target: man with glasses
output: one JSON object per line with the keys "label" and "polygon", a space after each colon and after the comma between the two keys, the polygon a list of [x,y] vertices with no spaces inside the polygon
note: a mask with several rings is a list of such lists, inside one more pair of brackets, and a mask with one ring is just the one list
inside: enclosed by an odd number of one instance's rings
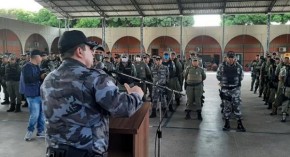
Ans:
{"label": "man with glasses", "polygon": [[233,112],[236,117],[238,126],[237,127],[237,131],[245,132],[246,131],[242,123],[241,117],[242,115],[240,108],[241,106],[241,96],[240,98],[241,90],[240,92],[241,85],[241,81],[242,81],[244,76],[243,72],[242,67],[239,63],[235,62],[235,56],[234,52],[230,51],[227,54],[228,58],[226,63],[220,65],[217,71],[217,78],[220,82],[221,88],[221,95],[224,107],[223,112],[225,120],[225,124],[223,128],[224,131],[229,131],[230,129],[230,124],[229,120],[232,113]]}
{"label": "man with glasses", "polygon": [[104,71],[100,70],[92,69],[93,63],[93,57],[92,45],[81,31],[74,30],[72,31],[67,31],[60,37],[58,45],[62,60],[60,67],[49,74],[44,81],[41,87],[41,94],[43,102],[45,116],[47,120],[47,124],[46,141],[48,145],[47,156],[62,157],[107,157],[108,144],[109,140],[109,115],[115,117],[128,117],[132,115],[141,107],[142,103],[141,99],[144,94],[140,87],[136,86],[130,88],[128,84],[124,84],[128,93],[120,93],[118,88],[113,81]]}

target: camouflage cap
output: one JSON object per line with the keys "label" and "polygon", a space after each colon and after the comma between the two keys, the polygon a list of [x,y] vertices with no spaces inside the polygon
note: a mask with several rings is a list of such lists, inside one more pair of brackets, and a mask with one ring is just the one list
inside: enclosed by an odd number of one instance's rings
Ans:
{"label": "camouflage cap", "polygon": [[10,54],[9,57],[9,59],[16,59],[16,55],[14,54]]}

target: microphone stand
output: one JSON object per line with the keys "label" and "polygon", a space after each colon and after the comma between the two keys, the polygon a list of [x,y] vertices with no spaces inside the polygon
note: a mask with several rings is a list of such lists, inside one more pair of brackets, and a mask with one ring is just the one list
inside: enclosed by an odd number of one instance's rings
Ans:
{"label": "microphone stand", "polygon": [[[164,89],[172,92],[172,96],[168,103],[168,104],[172,101],[173,97],[173,93],[181,94],[179,95],[185,96],[185,94],[179,91],[175,90],[174,90],[165,86],[160,85],[156,84],[152,83],[154,82],[148,82],[150,81],[143,80],[136,77],[131,76],[126,74],[114,71],[113,73],[120,75],[127,76],[125,77],[131,78],[135,80],[140,81],[142,83],[153,85],[154,88],[154,86],[157,87],[162,88]],[[161,155],[160,149],[161,143],[162,133],[162,129],[161,124],[164,118],[164,116],[162,116],[162,113],[161,102],[158,100],[159,114],[160,115],[159,119],[159,123],[156,134],[158,138],[158,157],[162,156]],[[155,149],[156,147],[156,137],[155,139]],[[156,149],[155,151],[155,157],[156,155]],[[166,110],[165,114],[167,112]],[[162,97],[161,98],[162,100]]]}

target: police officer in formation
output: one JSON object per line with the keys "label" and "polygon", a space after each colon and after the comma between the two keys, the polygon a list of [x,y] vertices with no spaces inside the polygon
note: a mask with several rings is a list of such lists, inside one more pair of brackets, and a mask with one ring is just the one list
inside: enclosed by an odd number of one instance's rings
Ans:
{"label": "police officer in formation", "polygon": [[[125,55],[122,55],[121,61],[116,67],[116,71],[120,73],[121,73],[135,77],[137,76],[136,68],[135,67],[131,60],[130,61],[129,56],[124,54]],[[126,83],[132,86],[134,85],[135,81],[134,79],[123,75],[122,74],[118,74],[117,78],[118,84],[119,89],[120,87],[120,91],[124,91],[127,89],[125,88],[124,87],[125,82]]]}
{"label": "police officer in formation", "polygon": [[9,112],[21,112],[21,104],[22,98],[20,93],[19,92],[19,84],[21,69],[19,65],[16,61],[17,58],[16,57],[14,54],[10,54],[9,57],[8,62],[5,67],[5,78],[8,94],[9,92],[10,102],[10,108],[6,111]]}
{"label": "police officer in formation", "polygon": [[[146,64],[144,60],[143,61],[140,55],[136,55],[135,61],[134,63],[136,70],[136,77],[142,80],[146,81],[153,80],[151,79],[152,75],[151,77],[151,72],[148,65]],[[136,86],[137,85],[143,90],[144,94],[143,101],[147,100],[146,99],[145,96],[146,98],[147,90],[147,85],[143,82],[136,82]]]}
{"label": "police officer in formation", "polygon": [[[286,122],[286,119],[288,115],[288,110],[290,106],[290,66],[289,59],[287,56],[287,61],[285,63],[285,67],[284,65],[282,69],[281,67],[281,71],[279,75],[279,80],[283,80],[284,84],[284,96],[286,97],[283,99],[287,101],[285,102],[284,102],[280,105],[282,105],[282,117],[281,122]],[[277,104],[275,113],[277,114],[277,108],[278,104]]]}
{"label": "police officer in formation", "polygon": [[198,120],[202,120],[202,116],[201,114],[202,108],[201,99],[203,92],[203,82],[206,78],[206,75],[203,69],[204,68],[199,67],[199,60],[197,57],[190,59],[192,60],[192,64],[187,67],[184,72],[185,83],[185,87],[187,98],[187,102],[185,112],[186,110],[186,114],[185,119],[191,119],[191,113],[192,111],[196,111],[197,112]]}
{"label": "police officer in formation", "polygon": [[126,83],[125,86],[127,93],[120,93],[117,87],[109,76],[101,70],[92,69],[93,63],[93,52],[91,49],[93,45],[90,44],[85,35],[80,31],[74,30],[64,32],[59,41],[58,46],[63,61],[59,68],[48,74],[41,87],[41,95],[43,103],[47,129],[46,134],[46,141],[48,145],[47,152],[47,157],[108,157],[107,153],[109,141],[109,115],[114,116],[123,116],[127,117],[132,115],[141,107],[142,103],[141,99],[144,94],[140,88],[136,86],[130,88]]}
{"label": "police officer in formation", "polygon": [[0,67],[0,82],[3,90],[4,96],[4,102],[0,103],[3,105],[8,105],[10,103],[9,98],[9,94],[7,90],[6,82],[5,73],[5,67],[8,63],[9,54],[4,54],[2,58],[2,63]]}
{"label": "police officer in formation", "polygon": [[[255,85],[254,94],[256,94],[258,89],[259,87],[260,89],[261,76],[260,78],[261,72],[261,68],[263,64],[265,61],[264,57],[262,55],[261,57],[260,55],[259,60],[256,66],[252,67],[254,68],[254,73],[255,73],[254,75],[256,76],[256,80]],[[261,93],[259,88],[259,94]]]}
{"label": "police officer in formation", "polygon": [[[176,56],[176,53],[175,52],[171,52],[170,57],[171,59],[174,63],[176,68],[175,79],[175,80],[179,82],[176,85],[176,90],[181,91],[182,91],[182,86],[181,86],[183,83],[182,84],[183,80],[183,76],[182,78],[183,73],[183,69],[182,65],[179,60]],[[176,105],[179,106],[180,104],[180,96],[181,98],[180,94],[176,93],[175,94]]]}
{"label": "police officer in formation", "polygon": [[110,75],[112,75],[112,72],[115,71],[115,65],[111,62],[110,55],[109,53],[106,53],[104,57],[103,64],[104,62],[104,71]]}
{"label": "police officer in formation", "polygon": [[251,83],[251,87],[250,91],[253,91],[254,85],[259,76],[258,69],[256,67],[258,66],[259,60],[259,55],[256,55],[256,56],[255,60],[252,61],[250,65],[251,71],[251,76],[252,80]]}
{"label": "police officer in formation", "polygon": [[286,68],[287,67],[289,66],[289,57],[285,57],[284,60],[283,62],[283,60],[278,64],[276,68],[275,75],[278,76],[278,85],[276,95],[276,97],[273,104],[272,105],[272,113],[271,111],[270,115],[277,115],[277,108],[282,105],[283,102],[285,98],[284,91],[285,88],[284,83],[285,85]]}
{"label": "police officer in formation", "polygon": [[168,108],[167,103],[167,91],[161,87],[155,86],[153,85],[167,86],[167,85],[169,81],[169,75],[170,77],[169,69],[168,67],[162,64],[162,59],[160,56],[156,56],[155,61],[155,63],[151,69],[153,78],[153,84],[152,103],[152,111],[150,117],[151,118],[155,118],[156,116],[156,112],[157,104],[160,103],[161,103],[161,108],[164,114],[164,118],[168,116],[167,112]]}
{"label": "police officer in formation", "polygon": [[[174,63],[170,58],[170,56],[169,52],[164,52],[163,57],[163,62],[162,64],[166,66],[167,68],[168,66],[169,72],[169,77],[168,86],[169,88],[174,90],[178,90],[180,89],[180,85],[177,77],[176,76],[176,67]],[[168,93],[167,101],[169,102],[169,111],[174,112],[173,105],[173,92],[171,91],[167,91]]]}
{"label": "police officer in formation", "polygon": [[242,82],[244,76],[242,66],[238,63],[235,60],[235,56],[234,52],[230,51],[227,54],[228,58],[227,62],[225,64],[221,64],[218,69],[217,72],[217,78],[220,82],[221,87],[221,91],[224,103],[223,102],[224,106],[223,114],[225,119],[225,123],[223,129],[225,131],[229,131],[231,127],[230,126],[230,117],[232,113],[236,116],[237,122],[237,131],[245,132],[246,130],[243,125],[242,123],[241,102],[241,98],[240,96],[241,92],[240,87],[241,89],[241,80]]}

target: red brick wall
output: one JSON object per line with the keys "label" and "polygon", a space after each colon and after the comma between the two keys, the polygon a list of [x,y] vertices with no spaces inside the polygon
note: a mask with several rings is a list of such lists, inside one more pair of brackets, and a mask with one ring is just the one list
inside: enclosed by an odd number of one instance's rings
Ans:
{"label": "red brick wall", "polygon": [[180,43],[179,45],[178,41],[171,37],[165,36],[161,36],[157,38],[152,41],[149,46],[147,50],[149,54],[150,53],[151,55],[151,50],[154,49],[158,49],[159,55],[162,55],[164,51],[167,51],[168,49],[169,48],[176,52],[176,53],[180,53]]}
{"label": "red brick wall", "polygon": [[0,29],[0,53],[7,52],[11,52],[15,54],[16,54],[17,57],[20,57],[20,55],[22,52],[22,47],[19,39],[15,33],[9,30],[5,29]]}
{"label": "red brick wall", "polygon": [[186,57],[188,58],[190,54],[191,53],[195,51],[198,46],[200,49],[199,55],[210,55],[212,58],[215,55],[221,55],[221,47],[217,41],[213,38],[209,36],[199,36],[190,40],[185,49]]}
{"label": "red brick wall", "polygon": [[140,42],[139,40],[135,38],[130,36],[125,36],[127,37],[123,37],[116,41],[112,48],[111,52],[113,53],[111,54],[122,54],[126,53],[133,54],[140,54]]}
{"label": "red brick wall", "polygon": [[232,51],[233,51],[238,54],[242,54],[243,58],[242,64],[244,67],[248,64],[254,59],[257,54],[262,54],[264,51],[262,46],[260,42],[255,38],[251,36],[247,35],[241,35],[235,37],[228,42],[225,48],[225,52]]}
{"label": "red brick wall", "polygon": [[59,37],[56,37],[53,41],[51,46],[51,50],[50,53],[59,53],[58,49],[58,45]]}
{"label": "red brick wall", "polygon": [[[37,33],[30,35],[28,39],[26,40],[25,47],[25,51],[30,51],[32,49],[39,49],[41,51],[46,51],[44,50],[48,49],[48,45],[46,41],[43,36],[42,36],[39,34],[35,34]],[[38,47],[36,44],[35,46],[35,42],[39,43]]]}
{"label": "red brick wall", "polygon": [[285,53],[290,53],[290,34],[283,34],[285,35],[281,35],[273,39],[270,43],[270,49],[269,47],[270,52],[274,52],[274,51],[278,52],[279,47],[286,47],[287,52]]}
{"label": "red brick wall", "polygon": [[[88,37],[88,40],[93,41],[94,41],[99,44],[102,45],[102,39],[98,37],[94,36],[92,36]],[[105,42],[106,45],[105,52],[108,52],[109,50],[108,46]]]}

